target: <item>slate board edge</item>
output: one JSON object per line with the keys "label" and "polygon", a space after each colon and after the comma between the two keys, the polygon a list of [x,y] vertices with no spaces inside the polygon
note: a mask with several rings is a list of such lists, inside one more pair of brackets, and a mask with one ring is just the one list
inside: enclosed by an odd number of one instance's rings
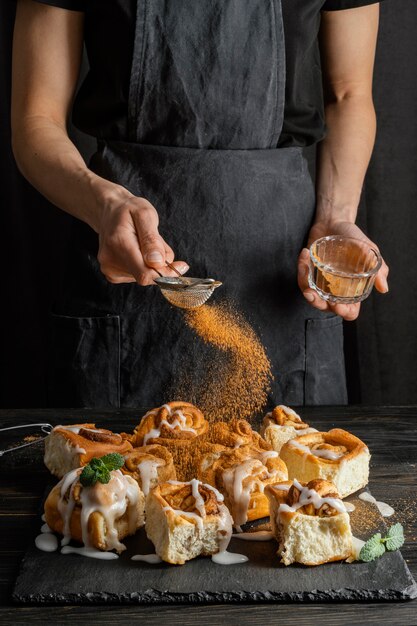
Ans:
{"label": "slate board edge", "polygon": [[157,604],[165,605],[176,604],[190,604],[272,602],[297,602],[372,601],[408,601],[417,598],[417,585],[414,581],[410,586],[402,590],[387,589],[375,590],[339,589],[341,590],[285,593],[275,592],[231,592],[223,593],[203,592],[184,594],[176,594],[168,592],[162,592],[151,589],[144,593],[120,594],[97,593],[75,594],[70,595],[66,594],[38,594],[21,596],[18,592],[14,592],[12,598],[15,603],[26,604],[132,604],[152,605]]}

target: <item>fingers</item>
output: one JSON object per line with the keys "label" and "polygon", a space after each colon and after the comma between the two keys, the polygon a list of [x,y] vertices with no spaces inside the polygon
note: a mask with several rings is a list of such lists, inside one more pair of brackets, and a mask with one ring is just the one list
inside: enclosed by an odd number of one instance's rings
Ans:
{"label": "fingers", "polygon": [[382,265],[376,277],[375,284],[375,288],[381,293],[387,293],[389,290],[387,278],[389,273],[389,268],[385,262],[383,261]]}
{"label": "fingers", "polygon": [[347,321],[352,321],[358,318],[360,311],[360,303],[346,304],[342,304],[336,303],[338,304],[329,304],[329,308],[335,313]]}
{"label": "fingers", "polygon": [[131,214],[136,230],[143,260],[148,267],[158,269],[162,268],[166,265],[167,255],[166,243],[159,233],[158,228],[159,219],[155,208],[148,202],[143,200],[140,205],[131,210]]}

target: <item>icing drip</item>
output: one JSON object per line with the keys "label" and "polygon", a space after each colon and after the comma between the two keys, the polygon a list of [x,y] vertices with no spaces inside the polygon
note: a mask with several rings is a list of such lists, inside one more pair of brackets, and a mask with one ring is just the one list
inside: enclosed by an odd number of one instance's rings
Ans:
{"label": "icing drip", "polygon": [[326,497],[322,497],[313,489],[308,489],[308,487],[304,487],[294,478],[293,484],[300,492],[299,501],[292,506],[290,506],[284,503],[280,504],[278,510],[278,515],[282,512],[294,512],[306,505],[312,504],[315,509],[320,509],[325,503],[340,513],[345,513],[346,509],[344,503],[339,498]]}
{"label": "icing drip", "polygon": [[336,461],[344,456],[341,452],[341,454],[333,452],[330,450],[319,450],[321,449],[312,450],[307,446],[298,442],[296,439],[294,439],[287,442],[292,446],[304,452],[306,456],[308,454],[321,458],[329,460]]}
{"label": "icing drip", "polygon": [[37,548],[43,551],[48,552],[55,552],[58,548],[58,540],[56,536],[51,533],[46,533],[39,534],[35,539],[35,544]]}
{"label": "icing drip", "polygon": [[49,527],[47,523],[44,523],[41,527],[41,533],[51,533],[53,532],[51,528]]}
{"label": "icing drip", "polygon": [[[139,495],[139,489],[137,483],[129,476],[125,476],[118,470],[113,470],[111,474],[110,482],[105,485],[97,483],[92,487],[83,487],[80,492],[82,541],[85,548],[93,549],[88,534],[88,523],[90,515],[94,512],[100,512],[105,521],[106,531],[106,549],[122,551],[127,548],[119,541],[115,521],[124,515],[128,508],[129,534],[133,533],[136,527],[136,508]],[[83,468],[79,468],[69,473],[62,479],[58,504],[58,509],[64,522],[62,546],[66,546],[71,539],[70,526],[71,517],[76,503],[72,493]],[[69,489],[68,500],[64,499]],[[77,548],[77,553],[83,553]],[[74,552],[75,548],[70,550]]]}
{"label": "icing drip", "polygon": [[[186,417],[183,412],[179,409],[174,412],[168,405],[164,405],[161,407],[166,409],[170,417],[175,417],[171,424],[168,420],[164,419],[161,420],[159,427],[151,430],[145,435],[143,441],[143,445],[146,445],[147,441],[151,439],[160,437],[161,433],[162,426],[164,426],[171,430],[173,430],[177,428],[181,431],[191,432],[197,435],[196,430],[192,428],[187,426]],[[155,413],[150,412],[147,415]]]}
{"label": "icing drip", "polygon": [[349,502],[344,502],[346,510],[348,513],[354,512],[356,508],[354,504]]}
{"label": "icing drip", "polygon": [[352,536],[352,554],[346,561],[347,563],[351,563],[359,559],[359,555],[362,548],[365,543],[366,542],[356,537]]}
{"label": "icing drip", "polygon": [[152,482],[158,481],[158,467],[163,464],[162,458],[161,460],[144,460],[138,464],[138,470],[140,474],[141,482],[141,487],[143,492],[146,497],[150,490]]}
{"label": "icing drip", "polygon": [[110,552],[105,552],[98,550],[94,548],[83,546],[85,547],[74,547],[66,545],[61,550],[61,554],[76,554],[87,557],[92,558],[103,560],[113,560],[119,558],[117,554]]}
{"label": "icing drip", "polygon": [[157,564],[162,563],[162,559],[156,554],[149,554],[143,555],[139,554],[131,557],[132,562],[133,561],[138,561],[145,562],[149,564]]}
{"label": "icing drip", "polygon": [[377,501],[371,494],[367,492],[363,492],[357,497],[363,501],[369,502],[375,504],[383,517],[389,517],[393,515],[395,511],[391,506],[386,503],[381,501]]}
{"label": "icing drip", "polygon": [[212,561],[217,564],[222,565],[227,565],[240,564],[248,561],[249,560],[247,556],[240,554],[231,553],[227,551],[223,551],[217,553],[212,556]]}

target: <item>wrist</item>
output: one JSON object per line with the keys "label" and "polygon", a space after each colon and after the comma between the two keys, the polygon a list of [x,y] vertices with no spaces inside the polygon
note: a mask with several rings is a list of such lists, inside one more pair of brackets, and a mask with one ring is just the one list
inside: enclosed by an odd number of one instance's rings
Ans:
{"label": "wrist", "polygon": [[118,207],[132,197],[132,193],[122,186],[107,180],[99,176],[88,170],[87,176],[89,189],[91,193],[92,201],[90,204],[88,215],[85,221],[98,233],[100,232],[100,226],[102,219],[104,213]]}
{"label": "wrist", "polygon": [[335,223],[346,222],[354,224],[356,221],[359,202],[360,198],[352,200],[346,202],[336,201],[323,195],[323,194],[318,193],[316,203],[315,223],[321,223],[330,226]]}

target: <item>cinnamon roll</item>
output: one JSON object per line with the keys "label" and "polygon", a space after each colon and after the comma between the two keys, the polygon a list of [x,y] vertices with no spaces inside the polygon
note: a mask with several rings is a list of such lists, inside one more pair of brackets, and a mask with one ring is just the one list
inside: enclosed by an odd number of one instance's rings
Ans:
{"label": "cinnamon roll", "polygon": [[266,415],[263,421],[260,432],[261,436],[267,441],[275,451],[279,452],[284,444],[288,441],[296,437],[313,432],[317,432],[315,428],[310,428],[308,424],[302,421],[301,417],[292,409],[283,405],[279,405]]}
{"label": "cinnamon roll", "polygon": [[158,438],[154,439],[155,444],[163,447],[172,455],[176,472],[177,479],[180,481],[189,481],[197,477],[197,466],[204,454],[219,452],[225,450],[224,446],[210,443],[200,437],[196,437],[192,439],[170,439]]}
{"label": "cinnamon roll", "polygon": [[144,510],[145,498],[137,483],[132,477],[125,475],[119,470],[112,470],[110,480],[106,485],[99,482],[90,487],[84,487],[80,482],[79,477],[83,468],[79,468],[66,474],[56,486],[50,492],[45,503],[45,521],[52,530],[63,535],[62,545],[66,545],[72,539],[83,544],[87,548],[93,548],[104,551],[114,550],[121,552],[127,548],[120,541],[128,535],[134,534],[138,528],[144,525]]}
{"label": "cinnamon roll", "polygon": [[125,456],[125,463],[121,470],[123,474],[129,475],[137,481],[145,496],[147,496],[151,488],[155,487],[158,483],[170,480],[176,480],[176,473],[172,455],[167,448],[156,444],[136,448]]}
{"label": "cinnamon roll", "polygon": [[285,464],[275,451],[264,451],[248,446],[233,450],[227,449],[222,452],[205,455],[200,461],[198,469],[198,478],[203,481],[216,487],[223,495],[233,518],[235,526],[241,526],[248,521],[252,521],[269,516],[269,506],[264,491],[266,485],[282,481],[288,479],[288,473]]}
{"label": "cinnamon roll", "polygon": [[135,429],[131,441],[134,447],[139,447],[148,444],[155,443],[155,439],[186,439],[188,440],[203,434],[208,430],[208,423],[199,409],[190,403],[177,401],[170,402],[148,412],[142,419],[140,423]]}
{"label": "cinnamon roll", "polygon": [[350,557],[353,551],[352,536],[349,516],[334,484],[324,480],[318,479],[310,481],[307,485],[296,480],[283,482],[279,484],[266,486],[265,492],[269,500],[270,505],[272,530],[279,545],[277,554],[285,565],[289,565],[295,562],[307,565],[318,565],[333,561],[345,560]]}
{"label": "cinnamon roll", "polygon": [[362,488],[368,484],[370,455],[368,448],[361,440],[352,434],[341,429],[333,429],[328,432],[319,432],[303,435],[287,442],[281,449],[280,456],[285,462],[288,468],[289,478],[296,478],[301,481],[307,482],[317,478],[328,480],[334,483],[341,497],[344,498]]}
{"label": "cinnamon roll", "polygon": [[233,419],[229,422],[218,422],[211,424],[209,429],[203,438],[209,442],[231,448],[236,449],[243,446],[252,446],[264,450],[272,450],[271,446],[256,432],[246,420],[242,419]]}
{"label": "cinnamon roll", "polygon": [[123,439],[121,435],[105,429],[97,429],[93,423],[56,426],[46,438],[44,460],[46,466],[52,474],[60,478],[70,471],[87,464],[94,457],[100,457],[112,452],[116,452],[123,455],[132,450],[132,445],[127,441]]}
{"label": "cinnamon roll", "polygon": [[189,482],[182,482],[170,481],[159,485],[150,492],[146,500],[146,523],[145,528],[149,539],[153,542],[157,555],[166,562],[174,564],[183,564],[187,561],[201,555],[205,556],[215,554],[226,550],[232,534],[232,520],[229,512],[223,502],[223,497],[217,490],[194,479]]}

